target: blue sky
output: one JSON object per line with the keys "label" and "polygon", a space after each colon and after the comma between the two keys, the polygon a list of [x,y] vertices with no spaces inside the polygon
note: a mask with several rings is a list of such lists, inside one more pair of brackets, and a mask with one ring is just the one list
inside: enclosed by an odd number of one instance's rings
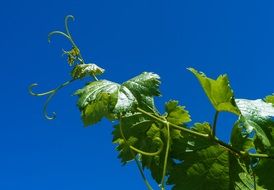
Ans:
{"label": "blue sky", "polygon": [[[63,18],[70,13],[76,17],[76,21],[70,25],[71,31],[87,62],[94,62],[107,70],[103,78],[119,82],[126,80],[145,71],[152,71],[160,75],[162,79],[161,89],[163,96],[156,100],[158,107],[162,110],[164,102],[170,99],[177,99],[190,111],[193,121],[212,121],[214,111],[193,75],[185,69],[193,67],[204,72],[209,76],[216,77],[220,74],[228,73],[236,97],[241,98],[257,99],[272,93],[274,89],[273,73],[274,69],[274,6],[272,1],[222,1],[176,0],[172,1],[154,0],[116,0],[84,1],[80,0],[62,1],[11,1],[2,2],[0,8],[1,28],[0,33],[1,39],[0,43],[1,67],[0,73],[1,89],[0,162],[0,189],[9,190],[75,190],[106,189],[135,190],[146,189],[133,162],[127,166],[120,166],[115,147],[111,142],[112,123],[104,121],[94,127],[84,128],[76,104],[76,97],[71,96],[74,91],[82,86],[84,82],[78,82],[59,92],[49,106],[49,111],[56,111],[58,115],[55,121],[49,121],[43,118],[42,108],[45,97],[38,98],[30,96],[27,91],[28,85],[35,82],[40,84],[36,91],[46,91],[69,79],[69,68],[61,54],[61,49],[70,47],[69,43],[61,37],[54,37],[52,44],[47,44],[47,35],[50,31],[58,29],[64,30]],[[221,139],[228,141],[232,124],[235,117],[222,112],[219,119],[217,133]]]}

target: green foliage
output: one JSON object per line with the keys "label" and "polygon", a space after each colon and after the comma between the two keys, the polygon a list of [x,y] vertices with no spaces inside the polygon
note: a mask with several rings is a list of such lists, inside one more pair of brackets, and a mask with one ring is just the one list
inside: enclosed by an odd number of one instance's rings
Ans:
{"label": "green foliage", "polygon": [[101,68],[95,64],[79,64],[75,66],[71,73],[72,78],[77,79],[81,79],[87,76],[100,75],[104,73],[104,69]]}
{"label": "green foliage", "polygon": [[[98,80],[97,76],[103,74],[104,69],[94,64],[86,64],[68,29],[67,22],[73,16],[68,16],[65,20],[66,32],[54,31],[49,35],[58,34],[62,35],[70,41],[73,47],[70,51],[63,51],[68,57],[68,64],[73,67],[71,74],[72,79],[53,90],[39,94],[32,92],[32,88],[38,84],[30,85],[30,94],[37,96],[49,96],[44,107],[45,117],[53,119],[46,114],[47,105],[53,95],[60,89],[74,81],[89,76],[93,80],[74,93],[79,97],[78,106],[85,126],[93,125],[105,117],[114,122],[113,137],[113,143],[117,144],[118,156],[123,164],[128,164],[131,160],[135,160],[147,188],[153,190],[144,174],[144,170],[148,169],[161,190],[165,189],[166,184],[172,185],[172,190],[233,190],[258,190],[265,189],[270,190],[274,189],[273,175],[274,171],[274,94],[267,96],[262,100],[235,99],[227,75],[221,75],[215,80],[192,68],[189,69],[196,77],[216,111],[213,124],[207,122],[201,123],[195,123],[192,127],[186,126],[191,120],[188,111],[175,100],[171,100],[165,103],[165,113],[161,114],[154,104],[154,97],[160,95],[159,87],[161,78],[156,74],[149,72],[145,72],[121,84],[103,79]],[[215,132],[217,125],[218,113],[224,111],[238,115],[230,135],[230,143],[225,143],[216,137]]]}
{"label": "green foliage", "polygon": [[190,116],[186,110],[184,108],[186,107],[182,106],[178,106],[178,101],[172,100],[165,104],[165,109],[167,113],[167,121],[168,121],[177,125],[182,125],[180,124],[186,123],[191,121]]}
{"label": "green foliage", "polygon": [[238,115],[240,114],[240,112],[235,103],[234,95],[229,83],[229,81],[227,75],[221,75],[215,80],[207,77],[204,73],[196,71],[196,70],[192,68],[188,68],[197,78],[201,84],[202,87],[209,99],[212,104],[217,111],[226,111],[234,113]]}
{"label": "green foliage", "polygon": [[[252,190],[254,185],[252,178],[249,174],[245,172],[235,156],[230,153],[217,145],[210,145],[210,146],[200,149],[194,151],[185,155],[185,158],[183,162],[174,166],[174,170],[171,174],[170,179],[170,183],[175,184],[174,190],[188,189],[203,190],[216,190],[239,189],[248,189]],[[246,173],[241,178],[239,177],[242,173]]]}
{"label": "green foliage", "polygon": [[[264,188],[270,190],[272,190],[274,186],[273,174],[274,168],[274,160],[268,160],[264,159],[260,161],[255,171],[256,171],[256,175],[258,178],[258,184],[262,186]],[[273,155],[273,152],[272,153]]]}
{"label": "green foliage", "polygon": [[268,133],[268,129],[270,126],[270,131],[273,125],[272,118],[273,116],[274,118],[274,110],[271,104],[270,103],[266,103],[262,100],[253,100],[237,99],[236,101],[237,105],[241,111],[242,117],[238,120],[241,122],[247,133],[251,133],[254,130],[256,133],[256,137],[259,142],[266,148],[271,146],[270,140],[267,134]]}
{"label": "green foliage", "polygon": [[95,123],[99,121],[102,117],[121,112],[126,112],[133,111],[136,106],[137,101],[133,94],[126,87],[110,81],[104,80],[98,80],[100,81],[95,81],[88,84],[83,88],[75,92],[75,95],[79,95],[78,106],[82,114],[82,117],[85,125],[90,125]]}
{"label": "green foliage", "polygon": [[[110,81],[104,80],[100,80],[92,82],[88,84],[83,88],[76,91],[75,95],[79,95],[78,106],[82,114],[82,116],[85,126],[90,125],[96,123],[101,120],[102,117],[110,118],[111,115],[116,115],[116,119],[121,113],[133,112],[137,106],[138,102],[142,102],[143,97],[147,96],[151,97],[152,96],[160,95],[158,88],[159,84],[159,76],[154,74],[145,72],[138,76],[134,78],[127,81],[121,85]],[[153,88],[153,91],[148,91],[149,87]]]}
{"label": "green foliage", "polygon": [[274,94],[272,95],[266,96],[265,99],[266,102],[271,103],[274,105]]}
{"label": "green foliage", "polygon": [[63,50],[63,54],[66,55],[67,55],[67,61],[70,66],[73,66],[78,61],[80,53],[80,50],[76,47],[71,47],[73,48],[69,51],[67,51]]}
{"label": "green foliage", "polygon": [[[160,94],[159,87],[160,81],[160,77],[156,74],[149,72],[143,72],[143,73],[123,83],[124,87],[125,86],[133,92],[137,97],[141,95],[152,97],[150,96],[159,96]],[[141,92],[143,93],[140,93]]]}
{"label": "green foliage", "polygon": [[240,119],[237,121],[236,121],[231,133],[230,141],[232,146],[237,149],[240,150],[247,151],[247,152],[252,149],[255,145],[254,144],[254,138],[250,137],[251,131],[249,132],[250,133],[246,132],[246,128],[242,123]]}
{"label": "green foliage", "polygon": [[152,128],[153,121],[149,118],[145,116],[141,113],[135,113],[133,114],[128,114],[122,118],[121,118],[120,122],[121,123],[114,126],[113,137],[113,142],[118,144],[117,149],[119,152],[119,156],[117,157],[121,158],[122,163],[125,164],[129,161],[133,160],[137,153],[135,152],[132,154],[129,146],[134,146],[143,150],[145,150],[151,152],[157,151],[158,147],[158,143],[156,139],[154,138],[154,134],[152,133],[153,127]]}
{"label": "green foliage", "polygon": [[[133,159],[138,153],[143,154],[141,161],[144,168],[148,168],[151,172],[153,178],[154,178],[159,184],[162,178],[162,172],[164,165],[165,155],[165,151],[167,148],[163,143],[170,139],[170,150],[173,151],[173,144],[178,145],[174,142],[180,141],[183,137],[179,129],[170,129],[170,133],[169,135],[164,123],[162,123],[140,112],[136,112],[133,114],[129,114],[122,117],[119,124],[114,127],[113,136],[113,142],[118,144],[117,149],[119,152],[119,158],[121,158],[122,163],[125,164],[129,161]],[[190,117],[187,112],[182,106],[178,106],[178,101],[170,101],[166,103],[166,113],[162,117],[169,121],[177,121],[178,124],[182,124],[186,123],[190,121]],[[173,162],[171,157],[168,157],[167,165],[168,171],[172,166]],[[136,151],[132,155],[131,149]]]}

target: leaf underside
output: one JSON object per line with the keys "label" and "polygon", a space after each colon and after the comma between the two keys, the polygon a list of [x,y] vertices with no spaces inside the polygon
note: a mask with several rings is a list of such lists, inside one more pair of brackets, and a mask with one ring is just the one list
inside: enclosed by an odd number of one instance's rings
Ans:
{"label": "leaf underside", "polygon": [[[188,137],[186,137],[185,142],[187,142],[188,146],[185,151],[180,154],[175,156],[176,162],[168,180],[168,184],[173,185],[173,190],[191,189],[196,190],[254,190],[254,183],[253,178],[246,169],[246,165],[236,156],[228,151],[228,150],[205,139],[196,138],[191,136]],[[206,123],[198,123],[194,125],[193,130],[198,131],[204,133],[210,133],[210,126]],[[258,184],[257,185],[257,189],[263,189]]]}
{"label": "leaf underside", "polygon": [[[119,152],[119,157],[124,165],[125,164],[133,159],[137,153],[130,149],[129,145],[138,148],[138,149],[146,152],[151,153],[158,151],[161,145],[159,141],[161,138],[162,143],[166,144],[167,138],[167,130],[166,126],[148,117],[141,113],[136,112],[133,114],[125,115],[122,119],[120,124],[116,125],[113,132],[113,143],[118,144],[117,149]],[[141,159],[142,167],[150,170],[153,178],[159,183],[160,183],[162,177],[163,165],[165,156],[165,152],[166,146],[164,146],[162,151],[158,155],[152,156],[142,155]],[[171,120],[178,121],[178,124],[184,124],[190,121],[190,117],[187,111],[183,109],[183,107],[178,105],[178,101],[170,101],[166,103],[166,112],[165,116],[167,120]],[[176,151],[176,145],[183,137],[180,130],[176,129],[170,129],[170,151]],[[167,162],[167,170],[170,171],[172,167],[173,161],[170,155]],[[123,131],[124,135],[128,143],[126,143],[121,134],[120,128],[122,124]]]}

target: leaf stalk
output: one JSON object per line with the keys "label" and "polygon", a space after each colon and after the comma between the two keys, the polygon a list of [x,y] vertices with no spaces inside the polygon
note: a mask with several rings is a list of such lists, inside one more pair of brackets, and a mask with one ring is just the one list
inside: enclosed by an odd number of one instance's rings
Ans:
{"label": "leaf stalk", "polygon": [[176,129],[189,133],[193,135],[199,136],[200,137],[207,138],[210,136],[207,134],[205,134],[190,130],[191,129],[184,128],[175,124],[169,122],[164,120],[163,119],[148,112],[138,107],[137,110],[146,115],[164,124],[168,123],[169,125],[170,126]]}
{"label": "leaf stalk", "polygon": [[129,144],[127,140],[124,135],[122,128],[122,120],[120,115],[119,119],[119,123],[120,133],[127,146],[130,148],[130,152],[134,159],[137,165],[139,171],[146,186],[148,190],[153,190],[153,189],[149,183],[145,175],[143,170],[142,165],[139,160],[140,159],[137,159],[135,154],[132,150],[132,146],[130,145]]}
{"label": "leaf stalk", "polygon": [[122,121],[120,118],[120,126],[119,124],[120,133],[123,139],[128,146],[129,148],[138,153],[142,155],[150,156],[154,156],[158,155],[162,152],[164,145],[164,144],[160,138],[158,137],[154,138],[154,140],[156,140],[160,142],[160,148],[155,152],[146,152],[139,149],[133,146],[128,143],[127,139],[124,134],[122,125]]}
{"label": "leaf stalk", "polygon": [[165,178],[167,170],[167,163],[169,154],[170,144],[170,132],[169,121],[168,123],[166,119],[167,136],[166,139],[167,137],[167,142],[165,155],[164,164],[162,176],[161,185],[161,190],[165,190]]}
{"label": "leaf stalk", "polygon": [[213,138],[215,138],[216,134],[217,123],[219,112],[220,111],[216,111],[214,117],[213,127],[212,132]]}
{"label": "leaf stalk", "polygon": [[[248,156],[256,158],[263,158],[274,159],[274,157],[273,155],[261,154],[257,154],[247,153],[243,151],[240,151],[236,149],[230,145],[216,138],[212,138],[207,134],[201,133],[185,128],[182,127],[164,120],[159,116],[156,116],[138,107],[137,110],[142,113],[164,124],[169,123],[169,127],[170,126],[174,128],[185,132],[196,136],[208,139],[212,139],[212,141],[218,144],[229,151],[233,154],[239,157],[242,156],[248,155]],[[218,114],[217,115],[218,117]],[[216,124],[215,125],[216,127]]]}

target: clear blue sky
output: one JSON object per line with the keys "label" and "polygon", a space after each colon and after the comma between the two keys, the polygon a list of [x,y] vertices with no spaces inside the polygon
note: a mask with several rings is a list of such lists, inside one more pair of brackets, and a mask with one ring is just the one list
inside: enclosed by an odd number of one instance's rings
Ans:
{"label": "clear blue sky", "polygon": [[[61,49],[71,47],[62,37],[55,37],[52,44],[47,43],[47,33],[56,29],[64,29],[63,20],[66,15],[73,14],[77,20],[70,25],[72,33],[87,62],[94,62],[106,69],[105,78],[120,82],[128,79],[144,71],[154,71],[162,77],[161,89],[163,97],[157,99],[157,105],[161,108],[164,102],[170,99],[177,99],[191,111],[193,121],[212,121],[214,111],[193,75],[184,68],[191,67],[204,71],[208,76],[215,77],[223,73],[228,73],[236,97],[254,99],[263,97],[274,92],[274,5],[272,1],[233,0],[229,1],[179,0],[170,1],[156,0],[107,0],[33,1],[29,0],[21,1],[2,1],[0,8],[1,27],[0,34],[1,38],[0,45],[1,64],[0,75],[1,86],[0,163],[0,190],[103,190],[107,189],[132,190],[146,189],[134,164],[122,167],[117,157],[115,147],[111,142],[112,125],[106,120],[94,127],[84,128],[81,122],[79,112],[76,106],[76,98],[70,95],[85,82],[79,82],[59,92],[49,106],[49,111],[57,111],[57,120],[47,121],[42,114],[42,106],[45,99],[30,96],[27,91],[28,85],[37,81],[40,85],[36,90],[45,91],[69,79],[69,69],[61,53]],[[219,123],[217,135],[227,142],[234,117],[229,114],[221,114]]]}

